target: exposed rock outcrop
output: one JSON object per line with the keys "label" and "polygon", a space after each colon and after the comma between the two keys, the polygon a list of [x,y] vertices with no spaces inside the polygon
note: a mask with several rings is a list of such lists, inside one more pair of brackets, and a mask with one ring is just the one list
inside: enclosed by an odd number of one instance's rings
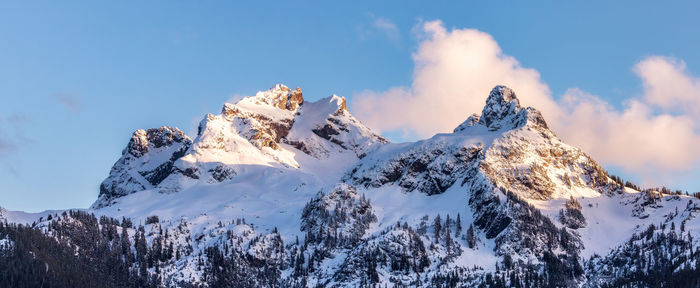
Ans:
{"label": "exposed rock outcrop", "polygon": [[315,102],[305,104],[298,112],[292,130],[286,140],[290,144],[307,154],[319,159],[327,158],[332,151],[345,150],[353,152],[357,157],[361,158],[390,141],[371,130],[350,114],[347,107],[345,97],[333,96],[321,99]]}
{"label": "exposed rock outcrop", "polygon": [[146,130],[140,129],[134,132],[127,146],[122,152],[122,156],[111,169],[109,177],[101,183],[99,198],[92,207],[98,207],[109,205],[110,201],[116,198],[140,191],[153,188],[159,184],[172,173],[174,163],[185,154],[192,144],[192,140],[176,127],[163,127]]}

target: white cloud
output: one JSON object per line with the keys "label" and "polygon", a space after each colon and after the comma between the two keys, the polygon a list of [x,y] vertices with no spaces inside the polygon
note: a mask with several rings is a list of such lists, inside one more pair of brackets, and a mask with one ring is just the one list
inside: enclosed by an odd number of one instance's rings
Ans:
{"label": "white cloud", "polygon": [[633,70],[642,80],[645,92],[644,99],[649,103],[657,106],[667,111],[683,113],[689,115],[695,115],[696,119],[700,121],[700,79],[692,76],[686,71],[686,65],[683,61],[673,58],[657,56],[653,56],[645,59],[636,65]]}
{"label": "white cloud", "polygon": [[695,133],[695,123],[690,115],[677,115],[653,113],[653,108],[650,104],[638,99],[628,100],[620,111],[598,97],[576,89],[569,89],[560,102],[563,116],[549,121],[557,133],[565,140],[579,147],[604,163],[615,165],[636,173],[640,173],[647,177],[652,177],[654,172],[669,173],[691,169],[700,158],[697,148],[700,144],[700,135]]}
{"label": "white cloud", "polygon": [[700,137],[697,133],[700,110],[700,80],[689,75],[683,62],[665,57],[649,57],[637,64],[633,70],[643,80],[644,96],[626,101],[623,109],[617,109],[600,98],[578,89],[570,89],[558,100],[554,100],[549,89],[536,70],[522,67],[516,59],[503,53],[497,42],[489,34],[473,29],[455,29],[448,31],[440,21],[429,21],[420,27],[424,37],[413,56],[415,68],[411,87],[396,87],[383,91],[365,91],[353,96],[353,112],[369,126],[382,131],[402,131],[407,136],[427,137],[440,132],[449,132],[470,114],[480,112],[492,87],[499,84],[507,85],[514,89],[523,105],[538,108],[554,131],[567,142],[580,147],[605,165],[614,165],[646,177],[661,179],[680,171],[687,171],[700,160]]}
{"label": "white cloud", "polygon": [[488,93],[495,85],[504,84],[514,89],[524,104],[539,107],[547,118],[556,113],[555,104],[549,95],[549,88],[540,79],[539,73],[533,69],[523,68],[513,57],[503,54],[498,44],[489,34],[472,29],[466,29],[447,31],[439,20],[422,24],[425,37],[414,54],[415,70],[411,87],[396,87],[383,92],[365,91],[353,97],[354,113],[371,127],[384,131],[399,130],[403,131],[408,135],[426,137],[438,132],[448,132],[472,113],[481,111]]}

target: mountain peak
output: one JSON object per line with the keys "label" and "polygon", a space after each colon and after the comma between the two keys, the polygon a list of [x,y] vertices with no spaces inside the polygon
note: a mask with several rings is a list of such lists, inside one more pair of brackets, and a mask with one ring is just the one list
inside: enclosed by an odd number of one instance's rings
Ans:
{"label": "mountain peak", "polygon": [[509,130],[519,128],[528,125],[543,131],[549,129],[542,115],[537,109],[530,107],[522,108],[520,102],[513,90],[506,86],[500,85],[496,85],[491,91],[481,114],[472,114],[469,118],[454,129],[454,133],[463,131],[467,128],[476,125],[482,125],[488,128],[492,131],[501,130]]}
{"label": "mountain peak", "polygon": [[174,142],[182,143],[183,142],[188,143],[193,142],[186,134],[176,127],[163,126],[159,128],[153,128],[145,130],[143,129],[136,130],[132,135],[132,137],[127,148],[127,152],[137,157],[139,157],[149,152],[149,146],[152,148],[158,148],[170,145]]}
{"label": "mountain peak", "polygon": [[521,109],[519,101],[513,90],[503,85],[498,85],[492,89],[487,99],[480,118],[479,123],[491,128],[499,129],[502,126],[500,122],[508,118],[516,116]]}
{"label": "mountain peak", "polygon": [[322,99],[320,101],[329,103],[329,108],[335,109],[335,112],[331,113],[336,115],[340,113],[349,112],[346,103],[346,98],[342,96],[339,96],[335,94],[334,94],[330,96]]}
{"label": "mountain peak", "polygon": [[300,86],[293,90],[282,84],[277,84],[267,90],[258,92],[253,98],[258,101],[274,106],[278,108],[292,111],[296,110],[304,101],[302,91]]}
{"label": "mountain peak", "polygon": [[155,187],[163,181],[169,174],[175,161],[184,155],[194,141],[176,127],[163,126],[159,128],[139,129],[134,132],[127,146],[123,151],[121,157],[113,166],[108,177],[100,185],[100,192],[98,200],[93,204],[94,208],[108,206],[113,199],[123,196]]}
{"label": "mountain peak", "polygon": [[[298,149],[316,158],[327,158],[334,145],[346,150],[352,151],[360,158],[369,152],[388,142],[388,140],[375,133],[365,126],[348,111],[346,98],[334,94],[314,102],[309,102],[299,109],[296,115],[293,128],[286,140]],[[318,141],[317,137],[328,141]]]}
{"label": "mountain peak", "polygon": [[515,102],[519,108],[519,101],[514,91],[510,88],[504,85],[496,85],[491,91],[487,100],[487,104],[494,101],[497,101],[501,103],[508,102]]}

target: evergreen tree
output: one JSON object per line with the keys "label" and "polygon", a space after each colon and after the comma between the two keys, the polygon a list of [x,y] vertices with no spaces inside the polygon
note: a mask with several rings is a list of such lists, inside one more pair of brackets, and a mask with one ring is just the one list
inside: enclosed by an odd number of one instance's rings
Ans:
{"label": "evergreen tree", "polygon": [[135,239],[135,246],[137,262],[139,266],[139,274],[142,278],[147,276],[147,247],[145,235],[145,231],[143,226],[139,226],[137,233],[137,239]]}
{"label": "evergreen tree", "polygon": [[439,214],[435,217],[434,222],[434,231],[435,241],[436,243],[439,242],[442,227],[441,218]]}
{"label": "evergreen tree", "polygon": [[460,214],[458,213],[456,221],[456,228],[455,237],[459,237],[462,231],[462,227]]}
{"label": "evergreen tree", "polygon": [[471,223],[468,229],[467,228],[466,236],[468,247],[472,249],[475,248],[476,244],[476,237],[474,231],[473,225]]}
{"label": "evergreen tree", "polygon": [[452,244],[451,231],[448,229],[444,229],[445,231],[444,235],[445,234],[444,238],[445,240],[445,245],[449,256],[451,253]]}
{"label": "evergreen tree", "polygon": [[133,256],[131,250],[131,244],[128,233],[128,228],[125,227],[125,225],[122,225],[121,237],[120,238],[122,254],[124,255],[125,261],[128,267],[133,261]]}

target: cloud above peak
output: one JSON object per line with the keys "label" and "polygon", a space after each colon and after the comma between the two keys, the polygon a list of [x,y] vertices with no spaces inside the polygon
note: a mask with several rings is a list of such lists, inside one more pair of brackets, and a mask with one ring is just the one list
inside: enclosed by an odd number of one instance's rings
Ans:
{"label": "cloud above peak", "polygon": [[423,40],[412,57],[415,64],[412,85],[408,87],[395,87],[383,92],[364,91],[353,97],[354,113],[372,127],[384,131],[402,131],[408,137],[428,137],[435,133],[450,131],[472,113],[481,111],[489,92],[494,86],[502,84],[511,87],[517,94],[523,105],[538,107],[548,117],[553,116],[555,103],[551,98],[548,86],[540,80],[540,75],[536,70],[522,67],[516,59],[503,53],[497,42],[489,34],[473,29],[456,29],[448,32],[440,21],[423,22],[421,31]]}
{"label": "cloud above peak", "polygon": [[644,91],[642,97],[627,99],[619,109],[597,96],[578,88],[570,89],[555,99],[549,88],[535,69],[523,67],[514,57],[504,54],[496,40],[489,34],[473,29],[446,29],[441,21],[427,21],[418,26],[421,38],[416,51],[412,56],[415,66],[411,85],[394,87],[383,91],[363,91],[353,96],[353,112],[369,126],[384,132],[402,132],[405,138],[428,137],[436,133],[449,132],[471,114],[481,112],[489,91],[496,85],[506,85],[514,90],[523,106],[532,106],[540,110],[550,126],[562,139],[573,145],[580,147],[604,165],[613,165],[656,182],[680,171],[687,171],[700,161],[700,154],[695,147],[700,147],[699,127],[700,113],[700,79],[689,74],[683,62],[674,58],[655,56],[646,58],[634,66],[633,70],[642,80]]}

